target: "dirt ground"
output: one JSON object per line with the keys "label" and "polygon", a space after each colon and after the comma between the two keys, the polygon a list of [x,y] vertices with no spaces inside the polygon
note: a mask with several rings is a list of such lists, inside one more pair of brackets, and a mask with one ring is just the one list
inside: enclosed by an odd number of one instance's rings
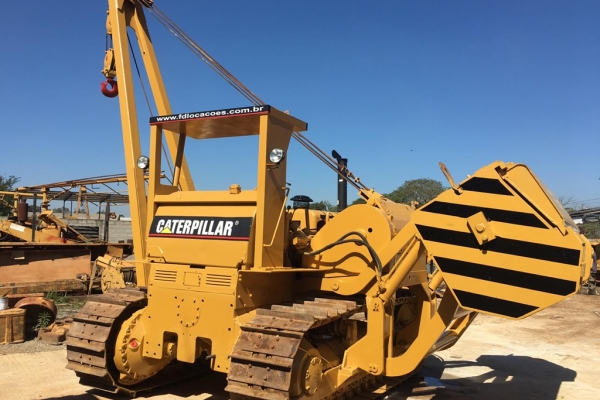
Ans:
{"label": "dirt ground", "polygon": [[[584,400],[600,398],[600,382],[597,368],[600,349],[600,296],[577,295],[522,321],[512,321],[480,315],[456,345],[427,359],[421,373],[423,377],[421,385],[404,387],[389,396],[389,400],[521,400]],[[27,342],[23,344],[0,346],[0,400],[37,399],[90,400],[122,398],[80,386],[73,371],[66,370],[66,351],[64,347]],[[227,396],[223,389],[226,384],[224,375],[197,378],[138,395],[138,398],[167,399],[202,399],[225,400]]]}

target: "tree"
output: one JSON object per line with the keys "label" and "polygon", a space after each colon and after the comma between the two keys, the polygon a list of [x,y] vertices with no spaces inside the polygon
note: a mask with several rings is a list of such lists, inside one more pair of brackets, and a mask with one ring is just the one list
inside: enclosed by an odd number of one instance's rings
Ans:
{"label": "tree", "polygon": [[574,196],[566,197],[568,196],[563,195],[558,198],[559,201],[565,209],[569,212],[575,211],[574,207],[571,205],[574,199]]}
{"label": "tree", "polygon": [[362,204],[366,204],[366,201],[361,197],[358,198],[351,203],[350,205]]}
{"label": "tree", "polygon": [[425,178],[415,179],[406,181],[399,187],[390,193],[385,195],[384,196],[393,201],[398,203],[409,204],[413,201],[417,201],[419,205],[423,205],[437,196],[445,190],[441,182],[436,180]]}
{"label": "tree", "polygon": [[590,222],[592,223],[587,223],[579,225],[580,230],[582,234],[583,234],[588,238],[596,238],[600,237],[600,222]]}
{"label": "tree", "polygon": [[36,204],[35,211],[33,205],[34,204],[29,204],[28,207],[28,212],[33,212],[40,213],[41,211],[41,206],[37,206]]}
{"label": "tree", "polygon": [[[14,191],[14,185],[21,179],[12,175],[7,176],[3,175],[0,175],[0,191]],[[8,215],[12,212],[12,208],[2,202],[0,202],[0,215]],[[4,196],[3,200],[8,203],[12,205],[13,201],[13,196]]]}
{"label": "tree", "polygon": [[565,207],[573,202],[574,202],[574,196],[569,196],[563,195],[558,198],[558,199],[561,204]]}
{"label": "tree", "polygon": [[60,208],[56,208],[52,209],[53,213],[58,214],[70,215],[71,214],[69,209],[66,207],[58,207]]}
{"label": "tree", "polygon": [[[440,181],[424,178],[417,179],[405,181],[402,185],[392,192],[383,195],[383,196],[397,203],[407,204],[410,205],[412,201],[417,201],[421,206],[434,198],[446,189]],[[352,205],[365,203],[364,199],[359,197],[350,204]]]}
{"label": "tree", "polygon": [[326,211],[337,211],[337,206],[332,205],[330,202],[326,201],[318,201],[320,202],[315,202],[311,203],[309,207],[310,209]]}

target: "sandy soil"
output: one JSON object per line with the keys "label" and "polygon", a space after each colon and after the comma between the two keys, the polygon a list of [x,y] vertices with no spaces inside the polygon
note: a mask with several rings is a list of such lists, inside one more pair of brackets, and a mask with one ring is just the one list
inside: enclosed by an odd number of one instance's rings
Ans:
{"label": "sandy soil", "polygon": [[[456,345],[427,359],[421,374],[425,375],[423,387],[413,389],[411,399],[426,400],[491,399],[506,400],[555,400],[586,400],[600,398],[600,381],[598,377],[598,356],[600,349],[600,296],[577,295],[524,320],[510,321],[480,315]],[[391,396],[397,399],[407,398]]]}
{"label": "sandy soil", "polygon": [[[600,388],[597,367],[598,354],[600,350],[600,296],[577,295],[522,321],[510,321],[480,315],[456,345],[427,359],[422,370],[423,380],[419,386],[402,388],[389,396],[389,400],[518,400],[522,399],[543,400],[583,400],[599,398]],[[66,364],[66,351],[64,346],[38,346],[35,352],[4,352],[0,357],[0,399],[53,399],[74,400],[115,399],[122,398],[80,386],[73,372],[64,368]],[[194,379],[147,393],[140,394],[137,398],[170,399],[226,399],[224,376]]]}

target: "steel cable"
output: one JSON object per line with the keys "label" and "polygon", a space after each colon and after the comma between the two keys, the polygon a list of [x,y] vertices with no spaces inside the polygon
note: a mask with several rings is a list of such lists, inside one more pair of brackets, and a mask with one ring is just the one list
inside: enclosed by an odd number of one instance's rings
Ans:
{"label": "steel cable", "polygon": [[[152,116],[154,115],[149,99],[140,71],[135,54],[129,35],[127,34],[128,43],[130,50],[134,63],[138,77],[146,102],[150,115]],[[166,160],[169,171],[173,176],[174,171],[169,158],[166,151],[164,143],[161,140],[161,148]]]}
{"label": "steel cable", "polygon": [[153,16],[187,47],[198,56],[212,69],[230,84],[254,105],[261,105],[265,103],[219,63],[205,50],[200,46],[180,28],[163,12],[155,5],[147,9]]}
{"label": "steel cable", "polygon": [[[214,71],[220,76],[254,105],[265,105],[264,101],[255,94],[218,62],[205,50],[200,46],[180,28],[159,8],[154,4],[149,4],[143,3],[150,14],[155,17],[157,21],[167,29]],[[292,136],[304,147],[333,170],[341,177],[357,189],[369,189],[365,185],[344,166],[340,165],[330,156],[299,132],[293,132]]]}

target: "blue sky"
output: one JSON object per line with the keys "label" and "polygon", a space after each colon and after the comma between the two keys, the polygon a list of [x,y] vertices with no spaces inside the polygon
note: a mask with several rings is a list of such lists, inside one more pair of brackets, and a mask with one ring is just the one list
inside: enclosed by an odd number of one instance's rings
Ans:
{"label": "blue sky", "polygon": [[[600,174],[597,157],[600,139],[600,1],[382,1],[212,2],[155,0],[157,5],[213,56],[264,101],[309,123],[308,137],[328,153],[333,149],[349,159],[349,168],[367,185],[383,193],[392,191],[408,179],[431,178],[446,182],[437,165],[443,160],[457,181],[495,160],[526,163],[557,194],[600,206]],[[0,107],[4,119],[0,174],[21,176],[21,186],[125,172],[117,99],[104,98],[99,91],[105,46],[105,0],[74,2],[7,2],[3,7],[6,18],[1,26],[3,56]],[[244,106],[249,103],[148,15],[150,29],[172,106],[175,113]],[[234,182],[249,190],[255,186],[256,143],[247,140],[195,142],[188,158],[200,189],[225,189]],[[333,173],[295,142],[288,151],[288,178],[293,194],[302,194],[336,203],[337,181]],[[143,148],[147,153],[148,111],[138,84],[137,97]],[[349,187],[349,200],[358,197]]]}

